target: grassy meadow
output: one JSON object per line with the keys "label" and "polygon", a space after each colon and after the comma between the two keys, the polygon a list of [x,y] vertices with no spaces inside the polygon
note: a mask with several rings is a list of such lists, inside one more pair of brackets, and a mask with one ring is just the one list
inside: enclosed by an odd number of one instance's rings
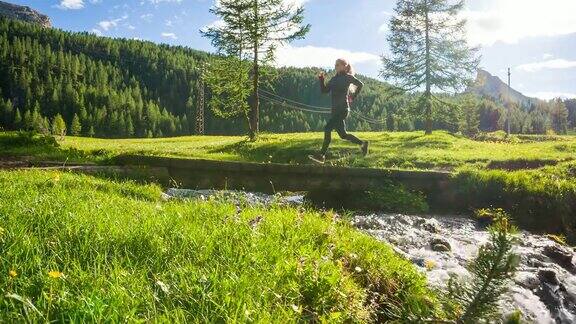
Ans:
{"label": "grassy meadow", "polygon": [[[503,207],[526,229],[567,235],[570,241],[576,241],[576,136],[560,136],[516,135],[507,138],[502,132],[484,134],[475,140],[437,130],[432,136],[426,136],[421,132],[391,132],[359,133],[360,137],[371,140],[371,154],[365,158],[361,157],[358,148],[339,139],[334,139],[329,164],[341,166],[384,168],[449,170],[455,173],[453,184],[457,195],[456,206],[447,206],[457,211],[469,212],[475,208]],[[252,142],[243,137],[211,136],[199,136],[153,139],[106,139],[67,137],[57,140],[24,134],[7,132],[0,134],[0,156],[29,159],[34,161],[55,160],[63,163],[80,162],[114,163],[114,157],[123,154],[136,154],[251,162],[304,164],[311,163],[306,156],[316,151],[321,144],[322,133],[290,134],[262,134],[257,141]],[[394,210],[398,212],[412,212],[413,204],[407,204],[406,210]],[[420,206],[417,210],[427,210],[426,206]],[[385,194],[378,197],[389,197],[395,195]]]}
{"label": "grassy meadow", "polygon": [[[357,147],[339,139],[334,139],[331,148],[331,163],[344,166],[409,168],[428,169],[452,169],[463,166],[485,166],[491,161],[526,160],[553,160],[560,161],[571,160],[576,157],[576,136],[554,137],[545,138],[534,136],[515,137],[511,140],[506,140],[502,137],[489,138],[484,141],[476,141],[439,131],[430,136],[426,136],[421,132],[390,132],[358,133],[358,137],[371,141],[371,154],[366,158],[361,157]],[[67,137],[61,142],[62,148],[76,149],[89,154],[112,156],[124,153],[236,161],[287,163],[310,163],[306,156],[320,149],[323,133],[299,133],[297,134],[264,134],[255,142],[247,141],[245,137],[197,136],[156,139],[100,139],[73,137]]]}
{"label": "grassy meadow", "polygon": [[[336,138],[331,147],[329,164],[344,166],[385,168],[455,170],[462,167],[471,167],[483,169],[495,163],[504,163],[512,161],[525,161],[546,164],[570,161],[576,159],[576,136],[517,136],[507,139],[501,134],[492,134],[479,141],[441,131],[437,131],[432,136],[426,136],[421,132],[382,132],[358,133],[359,137],[371,141],[370,154],[367,158],[361,157],[358,147]],[[26,156],[34,160],[85,161],[104,162],[120,154],[136,154],[233,161],[245,161],[249,162],[303,164],[311,163],[306,155],[317,152],[322,142],[322,133],[272,134],[262,134],[257,141],[252,142],[241,136],[196,136],[150,139],[103,139],[79,137],[66,137],[58,140],[58,147],[15,133],[0,133],[0,155],[9,156]]]}
{"label": "grassy meadow", "polygon": [[436,315],[438,305],[434,296],[427,288],[424,277],[407,261],[396,255],[390,247],[360,233],[331,213],[277,206],[269,208],[239,205],[220,201],[162,201],[160,187],[129,182],[118,182],[87,176],[45,171],[0,171],[0,288],[0,322],[132,322],[136,321],[185,322],[298,322],[304,320],[338,322],[381,320],[388,318],[422,318]]}

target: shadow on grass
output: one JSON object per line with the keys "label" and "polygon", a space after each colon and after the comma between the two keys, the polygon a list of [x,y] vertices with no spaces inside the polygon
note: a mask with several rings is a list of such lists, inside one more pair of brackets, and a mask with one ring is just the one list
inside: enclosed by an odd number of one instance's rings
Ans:
{"label": "shadow on grass", "polygon": [[235,154],[248,161],[271,163],[300,163],[309,161],[307,156],[319,151],[321,144],[321,140],[309,139],[311,140],[292,140],[289,144],[285,143],[273,142],[266,143],[264,138],[261,142],[253,142],[246,140],[231,144],[219,146],[209,151],[209,153],[222,153]]}
{"label": "shadow on grass", "polygon": [[404,136],[398,140],[398,148],[401,149],[429,148],[440,149],[446,149],[452,147],[452,142],[448,139],[441,137],[433,135],[414,135],[412,136]]}
{"label": "shadow on grass", "polygon": [[65,161],[83,163],[90,162],[105,162],[109,157],[109,153],[104,151],[97,151],[89,153],[73,148],[62,148],[54,137],[42,135],[34,132],[6,132],[0,133],[0,156],[7,157],[35,162],[44,161],[50,161],[63,162]]}

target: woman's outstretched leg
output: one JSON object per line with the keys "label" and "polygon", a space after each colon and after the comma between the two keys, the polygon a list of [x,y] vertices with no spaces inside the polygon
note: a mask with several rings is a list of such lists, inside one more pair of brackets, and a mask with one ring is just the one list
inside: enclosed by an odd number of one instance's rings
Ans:
{"label": "woman's outstretched leg", "polygon": [[321,155],[326,155],[328,149],[331,142],[331,134],[332,130],[336,128],[339,121],[339,118],[333,114],[327,123],[324,129],[324,139],[322,148],[320,152]]}
{"label": "woman's outstretched leg", "polygon": [[345,120],[343,118],[341,122],[338,126],[337,124],[336,130],[341,138],[345,140],[347,140],[353,143],[361,146],[362,153],[365,157],[368,153],[369,142],[361,140],[353,134],[347,133],[346,128]]}
{"label": "woman's outstretched leg", "polygon": [[331,142],[331,134],[332,130],[331,129],[329,130],[325,130],[324,137],[323,145],[321,150],[320,153],[322,155],[326,155],[327,152],[330,144]]}

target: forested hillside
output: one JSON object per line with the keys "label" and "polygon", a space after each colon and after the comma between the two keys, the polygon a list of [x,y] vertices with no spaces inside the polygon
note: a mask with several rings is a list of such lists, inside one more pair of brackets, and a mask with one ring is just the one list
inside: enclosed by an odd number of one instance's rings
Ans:
{"label": "forested hillside", "polygon": [[[210,56],[206,53],[181,47],[176,47],[135,40],[105,38],[85,33],[71,33],[16,21],[0,19],[0,92],[4,99],[0,104],[2,126],[7,129],[32,128],[41,131],[50,131],[58,114],[63,118],[69,133],[88,136],[109,137],[154,137],[193,134],[196,111],[197,80],[201,72],[199,67]],[[309,104],[328,106],[328,96],[320,96],[315,76],[318,70],[308,69],[280,69],[268,89],[280,95]],[[262,130],[267,131],[282,132],[303,131],[320,128],[324,121],[325,116],[274,106],[263,100]],[[393,111],[400,103],[385,102],[385,85],[377,81],[364,79],[368,85],[362,97],[356,104],[357,108],[373,118],[382,118],[386,109]],[[244,120],[229,121],[216,118],[207,109],[206,132],[213,134],[243,133]],[[373,129],[365,122],[351,120],[351,127],[366,130]],[[374,129],[381,129],[382,125],[373,125]]]}
{"label": "forested hillside", "polygon": [[[210,54],[183,47],[177,47],[136,40],[105,38],[86,33],[73,33],[12,20],[0,19],[0,127],[7,129],[32,129],[59,134],[65,126],[68,134],[101,137],[157,137],[194,134],[194,121],[196,116],[198,84],[202,64],[210,58]],[[423,125],[420,112],[416,111],[417,104],[408,95],[393,97],[386,83],[360,76],[366,85],[352,108],[364,118],[353,117],[347,122],[351,130],[407,130],[422,129]],[[458,97],[458,106],[447,104],[435,108],[434,127],[456,132],[493,131],[504,128],[505,107],[487,98],[464,101]],[[264,90],[295,101],[313,106],[329,107],[329,96],[319,94],[317,79],[318,69],[281,68],[273,70],[273,76]],[[512,127],[514,132],[543,133],[550,129],[561,133],[576,124],[576,108],[573,101],[566,101],[564,105],[544,105],[526,110],[516,106],[512,107]],[[262,97],[261,129],[266,132],[298,132],[322,129],[326,115],[306,112],[270,102]],[[206,111],[206,134],[242,134],[246,132],[244,119],[226,120],[215,117],[207,106]],[[206,103],[210,96],[210,89],[206,89]],[[455,98],[445,97],[446,101],[454,102]]]}

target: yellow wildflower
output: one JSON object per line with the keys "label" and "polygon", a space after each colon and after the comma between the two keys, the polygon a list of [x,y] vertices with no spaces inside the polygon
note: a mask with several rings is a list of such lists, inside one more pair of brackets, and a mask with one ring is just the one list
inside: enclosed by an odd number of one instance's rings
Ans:
{"label": "yellow wildflower", "polygon": [[60,174],[56,174],[53,179],[55,183],[56,182],[59,182],[60,180]]}
{"label": "yellow wildflower", "polygon": [[428,259],[426,260],[425,260],[424,264],[427,270],[429,271],[435,268],[436,266],[436,262],[433,260]]}
{"label": "yellow wildflower", "polygon": [[14,270],[10,270],[8,273],[11,278],[14,278],[18,275],[16,271]]}
{"label": "yellow wildflower", "polygon": [[64,276],[64,274],[62,272],[58,271],[51,271],[47,273],[50,278],[56,279],[63,278]]}

